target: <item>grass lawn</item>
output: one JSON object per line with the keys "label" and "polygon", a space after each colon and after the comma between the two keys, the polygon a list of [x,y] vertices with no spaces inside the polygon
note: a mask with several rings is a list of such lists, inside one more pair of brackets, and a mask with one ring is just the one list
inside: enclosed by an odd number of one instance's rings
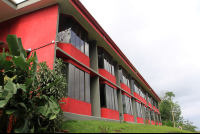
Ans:
{"label": "grass lawn", "polygon": [[[116,122],[95,121],[78,121],[74,120],[76,121],[67,121],[63,123],[63,129],[65,130],[69,130],[69,133],[98,133],[102,132],[111,133],[148,133],[190,133],[190,132],[176,128],[169,127],[165,126],[149,125],[140,124],[122,123],[121,124]],[[102,129],[98,128],[100,127],[104,129]],[[105,132],[105,128],[106,126],[106,130]],[[109,127],[109,131],[108,129]]]}

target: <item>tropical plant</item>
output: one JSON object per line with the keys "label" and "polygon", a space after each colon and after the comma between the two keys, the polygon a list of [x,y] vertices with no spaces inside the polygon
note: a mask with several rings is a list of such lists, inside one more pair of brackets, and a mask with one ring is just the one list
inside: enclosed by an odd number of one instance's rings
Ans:
{"label": "tropical plant", "polygon": [[[58,102],[57,95],[51,94],[45,94],[42,92],[49,91],[55,85],[63,81],[57,77],[52,81],[43,85],[40,85],[40,80],[37,79],[37,70],[38,62],[36,52],[33,52],[31,56],[27,60],[27,55],[25,50],[22,45],[21,39],[14,35],[7,35],[7,41],[9,48],[10,53],[5,53],[5,50],[0,56],[0,116],[0,123],[1,121],[0,129],[0,133],[8,133],[12,132],[19,133],[26,133],[31,132],[29,133],[40,132],[54,132],[59,128],[55,127],[51,128],[53,126],[50,124],[43,124],[49,121],[49,123],[56,123],[58,115],[62,111]],[[6,60],[6,56],[10,56],[10,60]]]}

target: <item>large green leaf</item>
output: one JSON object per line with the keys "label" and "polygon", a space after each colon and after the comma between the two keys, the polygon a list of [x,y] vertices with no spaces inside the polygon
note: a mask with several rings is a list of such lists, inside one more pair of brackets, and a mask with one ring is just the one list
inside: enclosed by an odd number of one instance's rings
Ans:
{"label": "large green leaf", "polygon": [[15,56],[20,56],[20,51],[18,43],[18,39],[16,35],[8,35],[6,39],[7,42],[9,46],[9,49],[12,55]]}
{"label": "large green leaf", "polygon": [[17,89],[21,89],[26,92],[26,88],[25,84],[19,84],[17,83],[16,85]]}
{"label": "large green leaf", "polygon": [[20,50],[20,54],[22,54],[25,59],[27,56],[27,54],[25,50],[22,45],[21,38],[18,38],[18,45]]}
{"label": "large green leaf", "polygon": [[6,112],[6,114],[11,114],[15,112],[17,110],[15,109],[7,109]]}
{"label": "large green leaf", "polygon": [[4,100],[1,100],[0,103],[0,108],[2,108],[8,103]]}
{"label": "large green leaf", "polygon": [[5,66],[5,71],[12,70],[11,67],[12,69],[13,64],[14,63],[8,60],[6,60],[3,62],[4,68]]}
{"label": "large green leaf", "polygon": [[0,70],[3,70],[4,68],[3,62],[5,61],[6,57],[5,50],[3,48],[3,53],[1,53],[0,58]]}
{"label": "large green leaf", "polygon": [[36,74],[38,62],[37,56],[35,51],[34,53],[35,61],[34,59],[31,69],[31,74],[32,72],[31,77],[31,79],[34,79],[37,73]]}
{"label": "large green leaf", "polygon": [[27,88],[33,81],[33,79],[27,78],[25,84]]}
{"label": "large green leaf", "polygon": [[0,100],[5,100],[7,96],[9,93],[9,91],[5,90],[3,90],[1,96],[0,95]]}
{"label": "large green leaf", "polygon": [[14,55],[13,60],[15,64],[16,65],[20,67],[20,68],[24,70],[28,73],[28,69],[29,69],[27,64],[25,60],[24,59],[22,54],[19,55],[21,56],[15,56]]}
{"label": "large green leaf", "polygon": [[24,108],[26,111],[27,109],[26,105],[22,102],[16,102],[12,104],[17,108],[19,108],[20,105],[20,109],[21,107]]}
{"label": "large green leaf", "polygon": [[57,116],[55,114],[51,114],[49,118],[51,120],[56,118]]}
{"label": "large green leaf", "polygon": [[21,120],[20,126],[16,129],[13,131],[16,133],[28,133],[29,132],[28,121],[26,119],[22,119],[24,120]]}
{"label": "large green leaf", "polygon": [[9,79],[7,83],[4,88],[4,90],[6,90],[14,94],[18,93],[17,92],[17,89],[16,84],[15,84]]}

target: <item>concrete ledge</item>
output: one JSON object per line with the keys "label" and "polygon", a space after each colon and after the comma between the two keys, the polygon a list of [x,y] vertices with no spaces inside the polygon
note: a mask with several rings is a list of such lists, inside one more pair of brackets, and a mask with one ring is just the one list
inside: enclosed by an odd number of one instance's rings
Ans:
{"label": "concrete ledge", "polygon": [[[116,120],[104,118],[92,116],[89,116],[77,114],[66,112],[64,112],[65,119],[64,120],[64,121],[69,120],[78,120],[79,121],[92,120],[105,121],[110,122],[119,122],[120,124],[120,120]],[[129,123],[134,123],[132,122],[131,122]]]}

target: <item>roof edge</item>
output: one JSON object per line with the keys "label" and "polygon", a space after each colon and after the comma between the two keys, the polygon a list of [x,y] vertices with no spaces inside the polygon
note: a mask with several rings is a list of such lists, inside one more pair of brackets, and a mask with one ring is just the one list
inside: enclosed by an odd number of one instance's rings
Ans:
{"label": "roof edge", "polygon": [[142,76],[132,64],[119,48],[109,36],[99,24],[89,12],[79,0],[69,0],[71,3],[76,5],[79,9],[87,18],[95,27],[106,39],[115,49],[122,57],[127,63],[131,68],[132,70],[133,68],[134,72],[138,77],[147,87],[154,95],[160,102],[161,100],[158,96],[146,81]]}

